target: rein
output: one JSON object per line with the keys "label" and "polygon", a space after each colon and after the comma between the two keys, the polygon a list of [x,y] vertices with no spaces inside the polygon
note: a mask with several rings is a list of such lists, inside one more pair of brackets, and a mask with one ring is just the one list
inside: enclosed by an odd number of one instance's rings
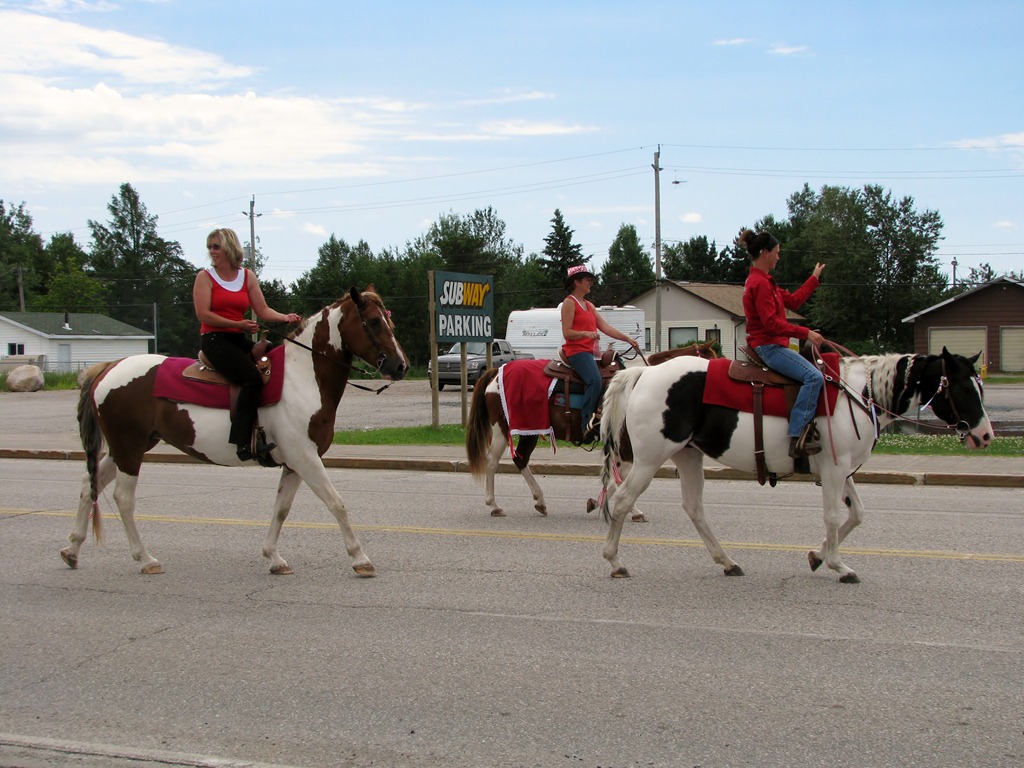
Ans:
{"label": "rein", "polygon": [[[872,371],[868,370],[866,385],[867,392],[866,396],[856,394],[845,380],[840,376],[837,383],[847,395],[850,402],[854,402],[871,417],[875,430],[876,441],[879,434],[879,429],[877,412],[881,411],[895,421],[899,421],[930,429],[938,428],[956,431],[961,440],[969,433],[969,426],[961,417],[949,389],[949,380],[946,371],[946,361],[940,358],[942,369],[939,386],[926,403],[918,407],[918,411],[930,407],[935,398],[942,394],[953,412],[956,421],[955,425],[942,424],[937,428],[934,424],[925,422],[919,419],[913,419],[892,411],[878,403],[874,396]],[[910,379],[913,366],[920,356],[913,354],[906,354],[907,365],[900,397],[910,389]],[[860,356],[840,344],[826,339],[827,344],[847,356],[859,360]],[[812,352],[816,359],[820,357],[821,349],[819,345],[812,345]],[[834,381],[831,376],[825,375],[826,381]],[[966,428],[961,430],[961,423]],[[894,408],[898,399],[893,403]]]}
{"label": "rein", "polygon": [[[363,368],[354,366],[351,362],[343,362],[329,356],[325,353],[278,331],[265,324],[260,324],[261,328],[283,340],[291,343],[325,359],[338,366],[346,369],[350,372],[355,371],[367,376],[379,373],[387,359],[387,353],[383,350],[370,330],[362,314],[362,307],[356,305],[362,327],[368,339],[373,345],[378,353],[376,369],[370,372]],[[389,381],[382,386],[376,389],[362,385],[349,379],[348,384],[363,391],[379,394],[391,386],[393,382]]]}

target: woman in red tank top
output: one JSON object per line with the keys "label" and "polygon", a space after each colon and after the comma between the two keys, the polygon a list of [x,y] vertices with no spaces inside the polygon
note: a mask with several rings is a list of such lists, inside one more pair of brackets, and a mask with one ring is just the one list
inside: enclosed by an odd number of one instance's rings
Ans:
{"label": "woman in red tank top", "polygon": [[600,333],[625,342],[639,349],[639,341],[628,336],[606,322],[591,302],[586,299],[597,279],[584,264],[568,268],[565,288],[568,295],[561,305],[561,320],[563,335],[565,339],[562,349],[569,362],[585,384],[584,399],[581,409],[582,444],[590,444],[597,440],[599,429],[599,418],[596,413],[601,394],[601,374],[595,358]]}
{"label": "woman in red tank top", "polygon": [[273,465],[270,453],[276,445],[263,443],[254,444],[253,435],[263,382],[262,377],[250,354],[254,343],[247,335],[258,331],[258,323],[244,316],[251,309],[258,318],[266,321],[299,324],[303,318],[296,313],[283,314],[268,307],[255,274],[242,266],[243,252],[236,233],[230,229],[216,229],[207,236],[207,246],[212,265],[197,274],[193,290],[193,299],[196,316],[201,322],[201,349],[216,370],[241,387],[228,440],[237,446],[237,456],[242,461],[258,460]]}

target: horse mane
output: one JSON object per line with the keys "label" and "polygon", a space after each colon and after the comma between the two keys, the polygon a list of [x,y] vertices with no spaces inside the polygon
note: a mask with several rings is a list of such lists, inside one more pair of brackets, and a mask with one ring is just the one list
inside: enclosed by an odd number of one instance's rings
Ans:
{"label": "horse mane", "polygon": [[847,374],[857,362],[864,366],[867,379],[864,395],[867,396],[869,389],[875,401],[893,411],[896,403],[897,387],[902,390],[903,384],[899,376],[899,365],[905,358],[909,367],[912,363],[913,354],[891,354],[862,356],[858,358],[844,358],[847,367]]}

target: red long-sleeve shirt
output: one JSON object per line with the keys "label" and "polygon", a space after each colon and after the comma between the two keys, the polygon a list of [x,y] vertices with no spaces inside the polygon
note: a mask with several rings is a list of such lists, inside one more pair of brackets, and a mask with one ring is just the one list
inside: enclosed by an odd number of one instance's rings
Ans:
{"label": "red long-sleeve shirt", "polygon": [[819,284],[819,279],[813,275],[795,292],[791,293],[779,287],[769,273],[752,267],[744,286],[743,303],[747,326],[747,344],[753,348],[768,344],[788,346],[790,337],[805,340],[809,331],[808,327],[793,325],[786,318],[786,309],[796,310],[807,301]]}

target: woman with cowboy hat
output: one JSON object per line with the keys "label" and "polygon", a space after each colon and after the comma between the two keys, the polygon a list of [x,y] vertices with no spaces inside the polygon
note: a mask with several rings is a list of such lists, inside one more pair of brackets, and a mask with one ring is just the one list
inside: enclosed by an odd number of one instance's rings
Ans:
{"label": "woman with cowboy hat", "polygon": [[568,295],[561,305],[561,323],[565,342],[562,348],[565,357],[585,384],[584,398],[581,410],[582,444],[595,442],[598,436],[599,418],[596,413],[602,387],[601,374],[595,358],[596,347],[601,333],[629,344],[638,349],[639,342],[623,333],[606,322],[591,302],[586,299],[596,281],[596,276],[583,264],[568,267],[565,289]]}

